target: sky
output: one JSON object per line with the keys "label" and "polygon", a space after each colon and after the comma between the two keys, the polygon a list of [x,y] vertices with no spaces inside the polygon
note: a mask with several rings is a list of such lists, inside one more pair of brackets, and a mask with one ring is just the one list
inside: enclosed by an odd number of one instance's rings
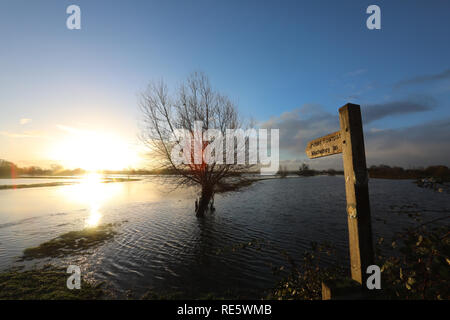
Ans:
{"label": "sky", "polygon": [[[237,103],[241,117],[255,120],[259,127],[280,129],[281,160],[292,168],[307,160],[304,151],[307,141],[339,129],[338,108],[349,102],[362,105],[368,165],[385,164],[412,167],[442,164],[450,166],[450,37],[449,1],[349,1],[262,1],[206,0],[163,1],[45,0],[38,1],[0,0],[0,158],[24,165],[46,166],[57,162],[68,168],[98,166],[107,158],[109,169],[146,166],[145,151],[138,140],[139,120],[138,98],[150,81],[164,79],[171,88],[176,88],[191,72],[202,71],[208,75],[214,87]],[[81,8],[81,30],[68,30],[66,8],[73,3]],[[381,30],[368,30],[366,8],[374,3],[381,8]],[[340,155],[309,161],[313,167],[340,167]],[[87,160],[99,154],[97,163]]]}

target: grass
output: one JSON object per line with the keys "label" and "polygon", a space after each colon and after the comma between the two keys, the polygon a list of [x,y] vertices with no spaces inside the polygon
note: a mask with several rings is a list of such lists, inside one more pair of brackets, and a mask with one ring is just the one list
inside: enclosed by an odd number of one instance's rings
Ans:
{"label": "grass", "polygon": [[[25,271],[15,270],[10,270],[0,274],[0,300],[10,299],[17,300],[88,300],[101,299],[111,297],[101,288],[101,284],[95,285],[89,283],[81,279],[81,289],[68,290],[67,285],[67,280],[70,275],[65,272],[65,270],[49,265],[39,269],[34,269]],[[116,233],[114,227],[118,225],[112,223],[76,231],[67,232],[61,235],[36,247],[28,248],[24,250],[22,260],[29,260],[39,258],[45,258],[49,257],[53,258],[78,253],[84,250],[95,247],[102,244],[113,237]]]}
{"label": "grass", "polygon": [[117,224],[107,224],[76,231],[70,231],[44,243],[40,244],[39,246],[25,249],[23,253],[22,260],[27,260],[51,257],[51,258],[60,257],[78,252],[97,246],[114,237],[116,233],[114,228]]}
{"label": "grass", "polygon": [[68,290],[66,283],[69,276],[63,269],[59,269],[49,266],[47,266],[42,269],[36,269],[25,271],[9,271],[0,273],[0,300],[88,300],[101,299],[106,297],[106,292],[100,288],[101,284],[93,285],[81,279],[81,289]]}
{"label": "grass", "polygon": [[[81,277],[81,289],[75,289],[71,290],[67,288],[67,280],[71,274],[66,273],[64,269],[48,265],[40,269],[34,269],[25,271],[11,270],[6,272],[0,273],[0,300],[87,300],[116,299],[117,297],[111,292],[103,288],[104,283],[93,284],[85,281]],[[130,290],[126,299],[138,300],[184,300],[187,296],[182,292],[173,292],[157,293],[150,290],[141,296],[137,296]],[[194,299],[201,300],[222,300],[228,297],[217,296],[211,293],[200,296]],[[229,297],[235,297],[231,293]]]}

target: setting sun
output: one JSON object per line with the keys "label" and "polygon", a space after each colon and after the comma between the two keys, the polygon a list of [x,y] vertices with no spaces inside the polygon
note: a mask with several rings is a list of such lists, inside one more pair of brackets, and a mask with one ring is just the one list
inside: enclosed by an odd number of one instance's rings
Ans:
{"label": "setting sun", "polygon": [[59,126],[60,129],[66,131],[67,135],[61,138],[52,148],[50,157],[57,160],[66,167],[79,168],[91,171],[106,169],[113,170],[120,170],[137,164],[139,160],[137,152],[133,150],[132,145],[121,138],[115,135],[107,133],[76,129],[64,126]]}

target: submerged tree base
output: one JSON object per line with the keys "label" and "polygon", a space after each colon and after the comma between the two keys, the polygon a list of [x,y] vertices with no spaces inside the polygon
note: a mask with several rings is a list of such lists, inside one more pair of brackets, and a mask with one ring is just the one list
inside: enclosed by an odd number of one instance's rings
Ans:
{"label": "submerged tree base", "polygon": [[11,271],[0,273],[0,300],[65,300],[92,300],[106,298],[106,292],[100,288],[101,284],[97,285],[93,285],[82,280],[81,289],[77,290],[68,290],[66,283],[68,275],[63,269],[59,269],[48,266],[42,269],[36,269],[25,271]]}
{"label": "submerged tree base", "polygon": [[24,250],[21,260],[27,260],[43,258],[50,258],[63,257],[63,256],[75,253],[94,247],[103,243],[112,238],[117,234],[114,228],[117,224],[109,224],[101,225],[96,227],[88,228],[78,231],[72,231],[61,235],[36,247],[28,248]]}

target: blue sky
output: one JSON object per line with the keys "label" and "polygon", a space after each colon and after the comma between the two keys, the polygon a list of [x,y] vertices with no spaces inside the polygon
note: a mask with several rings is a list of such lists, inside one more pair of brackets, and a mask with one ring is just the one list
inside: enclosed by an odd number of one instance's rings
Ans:
{"label": "blue sky", "polygon": [[[328,133],[337,122],[337,109],[348,102],[359,103],[374,119],[365,124],[369,163],[383,162],[405,166],[428,165],[437,162],[450,165],[450,151],[444,139],[448,139],[450,112],[450,18],[450,1],[220,1],[216,0],[156,1],[86,1],[78,0],[39,1],[1,0],[0,5],[0,37],[2,42],[0,55],[0,157],[19,162],[56,160],[37,147],[49,144],[38,137],[53,137],[59,133],[57,126],[84,127],[117,132],[130,144],[134,145],[138,119],[137,96],[151,80],[163,78],[172,86],[178,85],[190,72],[200,70],[206,73],[215,87],[236,101],[243,116],[257,120],[262,126],[287,126],[286,135],[303,136],[288,145],[281,142],[283,160],[304,161],[304,145],[310,134]],[[414,151],[414,141],[405,141],[406,129],[421,130],[424,145],[437,145],[424,157],[418,155],[419,146]],[[67,30],[65,9],[73,3],[81,7],[82,30]],[[366,7],[376,3],[381,9],[381,30],[367,30],[366,25]],[[308,132],[297,130],[285,122],[286,118],[304,126],[303,120],[329,118],[321,127]],[[393,150],[380,149],[382,135],[399,143]],[[442,132],[428,138],[426,127],[442,125]],[[20,124],[20,119],[31,119],[27,124]],[[435,138],[442,137],[441,145]]]}

